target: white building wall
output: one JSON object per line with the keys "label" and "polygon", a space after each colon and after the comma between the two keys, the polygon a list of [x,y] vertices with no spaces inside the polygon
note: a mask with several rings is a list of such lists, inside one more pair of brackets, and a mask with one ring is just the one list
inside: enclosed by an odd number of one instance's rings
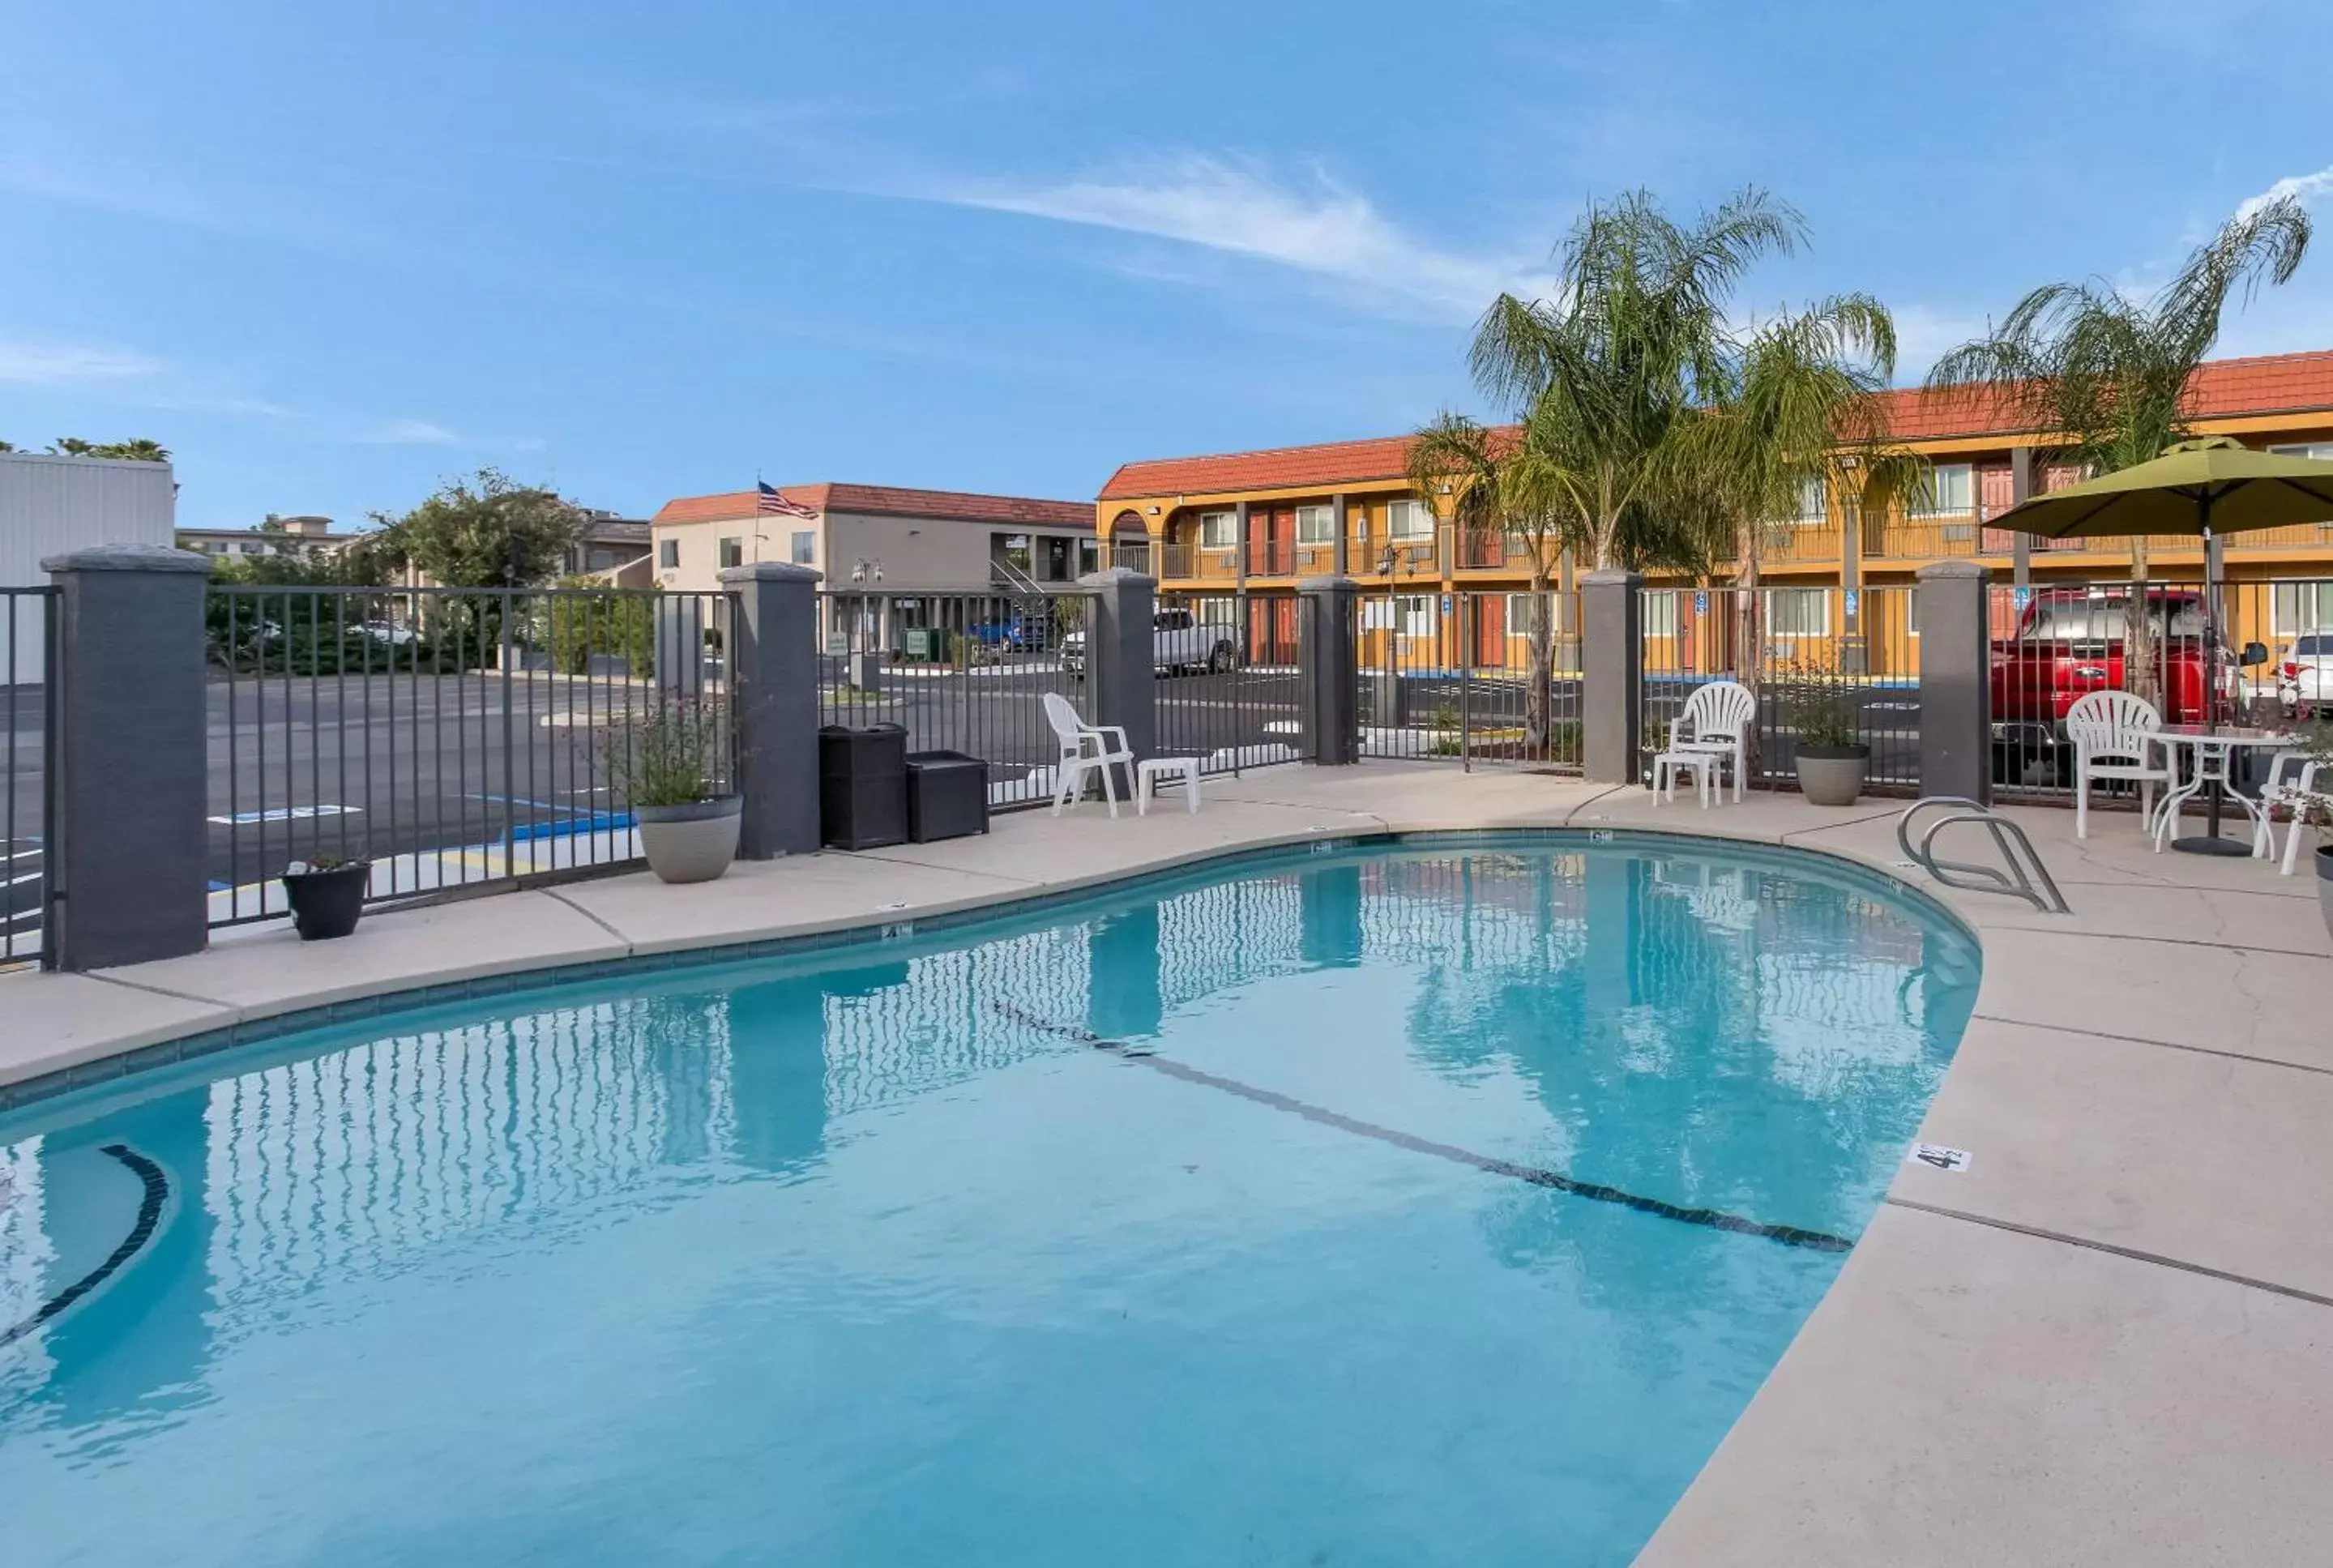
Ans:
{"label": "white building wall", "polygon": [[[0,453],[0,587],[43,586],[50,581],[39,565],[43,558],[99,544],[139,544],[168,546],[174,542],[175,480],[169,465],[63,456]],[[14,678],[19,684],[39,681],[42,648],[39,618],[20,608],[14,642]],[[0,610],[0,641],[5,639],[5,611]]]}

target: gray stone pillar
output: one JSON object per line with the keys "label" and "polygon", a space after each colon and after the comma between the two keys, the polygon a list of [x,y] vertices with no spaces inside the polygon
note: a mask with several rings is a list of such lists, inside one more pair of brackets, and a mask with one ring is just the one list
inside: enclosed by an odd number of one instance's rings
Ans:
{"label": "gray stone pillar", "polygon": [[1641,575],[1626,571],[1600,571],[1587,573],[1579,579],[1582,627],[1581,661],[1584,772],[1589,781],[1614,784],[1635,784],[1640,775],[1639,702],[1643,662]]}
{"label": "gray stone pillar", "polygon": [[818,763],[820,617],[816,589],[822,574],[812,569],[786,563],[760,562],[725,568],[718,573],[724,588],[738,598],[729,638],[728,668],[737,734],[739,789],[744,797],[739,854],[744,860],[769,860],[784,854],[815,852],[821,846]]}
{"label": "gray stone pillar", "polygon": [[1921,635],[1919,706],[1921,791],[1924,795],[1956,795],[1990,803],[1992,789],[1991,640],[1989,619],[1989,569],[1975,562],[1946,561],[1925,565],[1917,572]]}
{"label": "gray stone pillar", "polygon": [[1299,582],[1299,690],[1300,721],[1313,763],[1334,765],[1351,765],[1359,760],[1359,680],[1357,631],[1358,583],[1339,575]]}
{"label": "gray stone pillar", "polygon": [[47,671],[58,753],[52,758],[55,813],[46,848],[56,896],[48,938],[55,967],[88,970],[200,952],[207,940],[208,904],[205,601],[210,563],[205,555],[156,545],[110,545],[84,550],[43,561],[61,592],[57,667]]}
{"label": "gray stone pillar", "polygon": [[[1157,754],[1155,694],[1156,581],[1145,574],[1115,568],[1080,579],[1079,586],[1094,591],[1088,637],[1087,678],[1090,723],[1123,727],[1129,748],[1139,760]],[[1132,799],[1133,781],[1129,773],[1121,773],[1121,799]]]}

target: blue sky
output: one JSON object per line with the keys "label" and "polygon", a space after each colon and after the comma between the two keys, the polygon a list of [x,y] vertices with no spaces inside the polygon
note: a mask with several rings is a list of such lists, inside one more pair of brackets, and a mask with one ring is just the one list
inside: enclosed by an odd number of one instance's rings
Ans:
{"label": "blue sky", "polygon": [[[1271,6],[892,3],[315,6],[14,3],[0,7],[0,437],[34,448],[59,436],[158,438],[178,453],[183,523],[242,526],[271,510],[358,517],[414,504],[443,476],[490,463],[593,505],[641,514],[675,494],[828,478],[1088,498],[1120,460],[1387,433],[1474,401],[1462,368],[1468,325],[1496,288],[1527,284],[1584,201],[1640,184],[1688,210],[1755,181],[1804,210],[1814,245],[1757,274],[1745,309],[1848,287],[1875,291],[1898,313],[1910,373],[2039,281],[2094,274],[2143,287],[2244,200],[2289,180],[2333,217],[2333,124],[2320,111],[2333,6],[2185,0],[2036,6],[1685,4]],[[2224,352],[2333,347],[2333,233],[2297,278],[2232,322]]]}

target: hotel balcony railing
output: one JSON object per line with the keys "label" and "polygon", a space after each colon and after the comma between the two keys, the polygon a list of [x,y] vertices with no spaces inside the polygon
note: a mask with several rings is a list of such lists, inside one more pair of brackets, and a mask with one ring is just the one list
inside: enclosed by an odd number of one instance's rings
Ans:
{"label": "hotel balcony railing", "polygon": [[2292,548],[2333,549],[2333,519],[2323,522],[2234,534],[2225,536],[2225,548],[2231,550]]}
{"label": "hotel balcony railing", "polygon": [[1970,557],[1979,553],[1980,522],[1975,513],[1956,516],[1920,517],[1894,517],[1866,521],[1863,527],[1862,553],[1867,560],[1919,560]]}
{"label": "hotel balcony railing", "polygon": [[1761,549],[1762,563],[1767,565],[1788,565],[1804,563],[1837,563],[1841,558],[1841,535],[1839,526],[1826,519],[1768,524],[1762,532]]}
{"label": "hotel balcony railing", "polygon": [[1112,546],[1109,565],[1115,568],[1129,570],[1153,575],[1158,575],[1158,568],[1153,560],[1153,546],[1148,543],[1115,542]]}

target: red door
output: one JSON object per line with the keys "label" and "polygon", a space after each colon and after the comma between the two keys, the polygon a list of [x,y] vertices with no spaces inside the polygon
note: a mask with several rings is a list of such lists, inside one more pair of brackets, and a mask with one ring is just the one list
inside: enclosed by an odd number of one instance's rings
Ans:
{"label": "red door", "polygon": [[1503,669],[1507,665],[1505,601],[1504,594],[1485,593],[1472,596],[1475,630],[1474,663],[1479,667]]}

